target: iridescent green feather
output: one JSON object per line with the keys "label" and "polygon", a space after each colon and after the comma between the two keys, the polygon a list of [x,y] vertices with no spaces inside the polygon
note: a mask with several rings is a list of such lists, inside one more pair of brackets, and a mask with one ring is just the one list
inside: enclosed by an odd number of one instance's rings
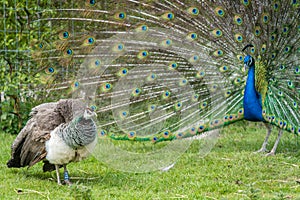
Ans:
{"label": "iridescent green feather", "polygon": [[[151,141],[156,142],[188,137],[227,125],[243,119],[243,96],[247,73],[243,71],[243,59],[246,54],[252,55],[256,62],[256,89],[262,95],[265,120],[291,132],[298,133],[300,115],[299,106],[300,102],[299,51],[299,2],[269,0],[264,2],[256,0],[248,1],[176,1],[123,1],[92,1],[67,3],[51,4],[35,22],[40,25],[50,25],[52,32],[39,35],[39,41],[34,41],[38,48],[33,48],[33,59],[42,70],[45,66],[55,68],[58,72],[46,88],[76,97],[93,99],[97,107],[99,135],[121,140]],[[243,47],[250,43],[255,46],[242,53]],[[70,90],[75,82],[81,85],[74,90]]]}
{"label": "iridescent green feather", "polygon": [[268,88],[267,73],[268,73],[267,70],[266,64],[265,66],[261,61],[257,61],[255,67],[255,85],[256,89],[260,94],[262,97],[262,104],[264,104],[266,95],[267,93]]}

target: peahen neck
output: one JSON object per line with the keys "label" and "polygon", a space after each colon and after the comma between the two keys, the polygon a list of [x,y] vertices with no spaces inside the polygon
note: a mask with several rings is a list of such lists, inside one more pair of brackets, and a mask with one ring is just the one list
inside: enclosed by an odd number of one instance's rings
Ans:
{"label": "peahen neck", "polygon": [[62,129],[60,133],[59,132],[60,135],[69,147],[76,149],[76,148],[85,146],[91,143],[95,140],[97,132],[97,129],[95,124],[93,120],[91,119],[86,119],[86,118],[82,116],[77,116],[79,117],[76,117],[64,127],[62,127]]}
{"label": "peahen neck", "polygon": [[251,65],[249,68],[247,80],[244,95],[244,100],[243,104],[244,108],[244,117],[246,120],[253,121],[264,121],[262,114],[262,100],[261,95],[257,91],[255,87],[255,65]]}

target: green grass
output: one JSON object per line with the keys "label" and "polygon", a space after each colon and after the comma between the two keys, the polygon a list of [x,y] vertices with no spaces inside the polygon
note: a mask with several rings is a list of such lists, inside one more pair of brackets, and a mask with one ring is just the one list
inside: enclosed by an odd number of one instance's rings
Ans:
{"label": "green grass", "polygon": [[[198,153],[199,141],[194,141],[190,148],[181,156],[174,167],[166,172],[157,171],[150,173],[127,173],[114,170],[92,157],[79,163],[73,163],[68,166],[71,178],[74,183],[71,187],[57,185],[54,172],[42,173],[41,162],[29,169],[7,169],[6,163],[10,156],[10,146],[16,135],[0,133],[1,162],[0,187],[0,199],[85,199],[122,199],[238,199],[300,199],[299,168],[299,160],[300,152],[297,142],[298,138],[288,133],[284,134],[278,148],[276,156],[270,157],[251,153],[260,148],[265,136],[265,128],[259,123],[240,122],[229,127],[224,128],[217,143],[209,154],[202,159]],[[270,140],[269,150],[271,148],[278,132],[275,130]]]}

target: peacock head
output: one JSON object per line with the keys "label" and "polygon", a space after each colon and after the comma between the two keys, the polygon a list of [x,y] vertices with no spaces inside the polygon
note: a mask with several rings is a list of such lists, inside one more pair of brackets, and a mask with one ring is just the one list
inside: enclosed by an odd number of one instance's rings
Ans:
{"label": "peacock head", "polygon": [[84,117],[86,119],[90,119],[94,117],[94,116],[98,116],[97,115],[94,109],[93,109],[89,107],[87,107],[84,112],[83,118]]}
{"label": "peacock head", "polygon": [[[244,68],[249,67],[253,67],[255,63],[255,61],[253,57],[249,55],[246,55],[244,59]],[[249,44],[245,46],[242,51],[244,51],[249,47],[255,47],[251,44]]]}
{"label": "peacock head", "polygon": [[244,62],[244,66],[247,67],[253,67],[255,63],[255,62],[254,58],[249,55],[247,55],[246,57],[245,55]]}

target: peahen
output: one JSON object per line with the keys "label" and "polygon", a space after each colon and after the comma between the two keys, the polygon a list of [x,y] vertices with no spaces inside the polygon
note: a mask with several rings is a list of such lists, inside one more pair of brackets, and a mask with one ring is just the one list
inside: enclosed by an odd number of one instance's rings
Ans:
{"label": "peahen", "polygon": [[99,135],[118,140],[149,141],[157,142],[189,137],[245,119],[251,121],[261,121],[267,126],[267,136],[260,151],[265,151],[272,125],[279,128],[278,138],[270,154],[274,154],[283,130],[296,134],[300,132],[299,124],[300,116],[299,106],[300,96],[300,33],[299,0],[233,0],[229,1],[217,0],[211,1],[205,0],[191,1],[187,0],[163,1],[108,0],[104,1],[88,0],[67,2],[54,1],[45,3],[39,2],[39,9],[32,19],[31,29],[37,33],[31,47],[32,59],[38,67],[37,74],[48,95],[57,94],[64,96],[72,95],[75,97],[92,96],[97,107]]}
{"label": "peahen", "polygon": [[61,184],[59,173],[59,168],[63,166],[64,168],[64,182],[67,184],[71,184],[66,166],[69,162],[78,162],[90,155],[95,147],[97,141],[97,137],[96,125],[92,118],[96,115],[92,108],[85,108],[83,103],[79,100],[67,99],[52,103],[45,103],[33,108],[30,114],[31,117],[25,126],[18,135],[12,145],[11,159],[7,162],[7,166],[18,168],[28,166],[29,168],[40,161],[44,161],[43,172],[56,170],[58,184]]}

